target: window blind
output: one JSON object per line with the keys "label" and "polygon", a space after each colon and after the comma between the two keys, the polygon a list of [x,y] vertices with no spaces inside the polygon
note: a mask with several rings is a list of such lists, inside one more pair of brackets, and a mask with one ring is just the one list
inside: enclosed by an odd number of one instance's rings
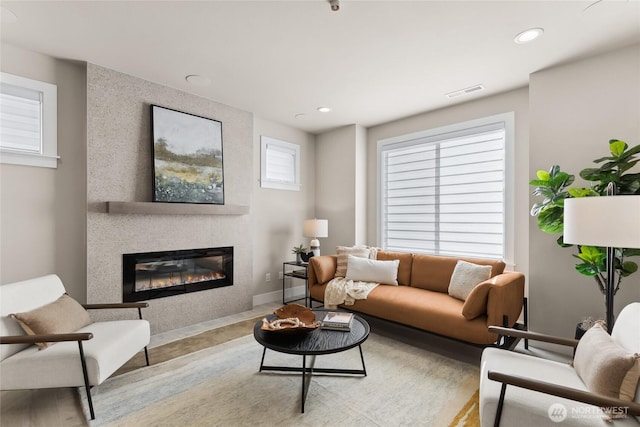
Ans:
{"label": "window blind", "polygon": [[273,182],[277,182],[289,184],[296,184],[296,149],[290,149],[274,144],[267,144],[266,151],[266,180]]}
{"label": "window blind", "polygon": [[505,123],[494,123],[439,135],[384,145],[381,150],[381,243],[384,250],[445,255],[503,259],[505,255],[504,245],[505,198]]}
{"label": "window blind", "polygon": [[4,83],[0,83],[0,144],[2,148],[21,152],[42,154],[42,93],[38,91],[19,87]]}
{"label": "window blind", "polygon": [[265,136],[261,136],[261,188],[268,188],[293,191],[300,191],[300,146],[295,144],[279,140]]}

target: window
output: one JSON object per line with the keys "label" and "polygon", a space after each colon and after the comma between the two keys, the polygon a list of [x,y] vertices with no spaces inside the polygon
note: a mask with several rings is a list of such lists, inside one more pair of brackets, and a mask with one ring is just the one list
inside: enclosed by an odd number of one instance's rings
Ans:
{"label": "window", "polygon": [[386,250],[454,256],[511,259],[512,243],[505,240],[507,225],[512,223],[511,204],[506,197],[512,186],[510,161],[513,130],[513,114],[509,113],[447,127],[385,140],[378,142],[379,218],[379,245]]}
{"label": "window", "polygon": [[57,86],[5,73],[0,73],[0,161],[4,163],[57,168]]}
{"label": "window", "polygon": [[298,145],[274,139],[269,137],[261,136],[261,188],[267,188],[300,191],[300,146]]}

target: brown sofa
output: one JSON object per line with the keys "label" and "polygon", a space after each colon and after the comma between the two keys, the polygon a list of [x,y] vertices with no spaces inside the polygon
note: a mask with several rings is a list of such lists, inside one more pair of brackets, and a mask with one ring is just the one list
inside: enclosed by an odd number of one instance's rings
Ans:
{"label": "brown sofa", "polygon": [[[501,261],[437,256],[380,251],[376,254],[378,260],[399,260],[398,275],[398,286],[379,285],[363,300],[356,300],[354,304],[343,308],[377,317],[452,338],[476,344],[488,345],[496,342],[498,335],[487,330],[490,325],[504,326],[503,318],[510,327],[515,324],[523,307],[524,295],[524,274],[517,272],[504,272],[505,263]],[[449,282],[458,259],[473,263],[492,266],[491,278],[475,287],[465,301],[451,297],[448,293]],[[311,299],[323,302],[326,284],[335,276],[337,264],[337,255],[317,256],[310,259],[308,271],[308,285]]]}

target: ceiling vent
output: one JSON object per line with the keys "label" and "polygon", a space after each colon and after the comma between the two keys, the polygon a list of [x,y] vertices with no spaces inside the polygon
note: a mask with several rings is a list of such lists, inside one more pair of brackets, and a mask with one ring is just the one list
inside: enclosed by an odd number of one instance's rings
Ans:
{"label": "ceiling vent", "polygon": [[483,85],[479,84],[474,86],[463,89],[446,94],[446,95],[449,99],[453,98],[483,90],[485,89]]}

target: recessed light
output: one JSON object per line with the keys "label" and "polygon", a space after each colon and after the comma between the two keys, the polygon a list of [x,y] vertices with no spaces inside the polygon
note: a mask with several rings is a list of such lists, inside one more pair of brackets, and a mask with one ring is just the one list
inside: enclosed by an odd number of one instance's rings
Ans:
{"label": "recessed light", "polygon": [[524,31],[518,34],[514,39],[515,43],[522,44],[530,42],[534,40],[544,33],[544,29],[540,28],[532,28]]}
{"label": "recessed light", "polygon": [[207,86],[211,84],[211,79],[208,78],[203,76],[197,75],[189,75],[185,77],[185,80],[189,83],[196,86]]}
{"label": "recessed light", "polygon": [[304,113],[299,113],[294,116],[297,119],[304,119],[306,118],[306,114]]}
{"label": "recessed light", "polygon": [[319,107],[318,106],[317,111],[324,113],[330,112],[331,110],[331,108],[329,107]]}

